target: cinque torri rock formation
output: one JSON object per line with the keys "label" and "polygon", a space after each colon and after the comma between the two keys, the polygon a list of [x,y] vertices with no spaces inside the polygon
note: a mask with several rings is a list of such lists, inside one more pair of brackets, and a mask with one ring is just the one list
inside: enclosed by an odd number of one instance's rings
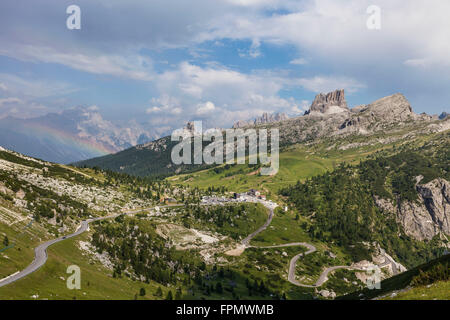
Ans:
{"label": "cinque torri rock formation", "polygon": [[241,120],[240,120],[235,123],[234,124],[232,128],[236,129],[237,128],[241,128],[256,125],[272,123],[287,120],[288,118],[286,114],[284,113],[277,113],[273,114],[263,113],[263,115],[253,120],[247,120],[249,121]]}

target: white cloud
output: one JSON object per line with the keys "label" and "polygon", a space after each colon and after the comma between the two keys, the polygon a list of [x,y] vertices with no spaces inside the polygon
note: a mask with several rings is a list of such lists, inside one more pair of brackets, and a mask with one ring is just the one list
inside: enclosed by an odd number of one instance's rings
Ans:
{"label": "white cloud", "polygon": [[95,74],[101,74],[127,78],[138,80],[153,80],[152,67],[153,63],[148,57],[144,57],[140,55],[132,54],[125,56],[100,54],[96,52],[82,53],[57,51],[54,48],[48,47],[25,45],[3,47],[0,51],[0,55],[10,56],[25,61],[51,63],[61,64],[75,69]]}
{"label": "white cloud", "polygon": [[12,104],[20,103],[24,102],[20,99],[15,97],[8,97],[10,98],[6,98],[0,99],[0,107],[2,107],[3,105]]}
{"label": "white cloud", "polygon": [[[148,61],[141,63],[142,57],[137,53],[143,48],[152,49],[188,47],[190,51],[194,51],[195,45],[206,40],[219,41],[225,39],[252,40],[250,51],[241,54],[251,57],[261,56],[260,44],[264,42],[292,45],[314,57],[325,59],[331,64],[346,66],[356,64],[366,66],[375,60],[380,65],[382,61],[395,61],[400,65],[411,57],[423,57],[434,64],[450,66],[450,43],[448,39],[450,2],[446,0],[425,1],[421,0],[378,0],[376,4],[382,8],[382,29],[378,31],[368,30],[366,26],[367,15],[366,10],[373,0],[312,0],[304,1],[282,0],[256,0],[178,1],[170,8],[164,0],[156,0],[146,3],[136,0],[130,0],[125,3],[99,0],[97,6],[86,0],[80,0],[81,6],[87,8],[94,19],[85,16],[90,27],[88,34],[83,28],[81,37],[68,37],[65,29],[50,34],[56,37],[56,41],[42,30],[59,30],[56,24],[57,19],[42,20],[42,17],[58,17],[60,13],[51,0],[44,0],[35,14],[22,13],[18,6],[4,4],[0,5],[5,25],[11,24],[11,30],[17,23],[29,37],[16,37],[0,34],[3,54],[13,57],[58,63],[88,72],[140,79],[150,79],[154,76]],[[125,9],[133,14],[133,20],[127,19],[122,13]],[[40,24],[45,26],[41,29],[35,26]],[[43,42],[50,47],[41,47]]]}
{"label": "white cloud", "polygon": [[227,38],[240,40],[257,39],[262,42],[293,45],[310,55],[336,65],[353,65],[366,66],[375,61],[382,68],[391,68],[385,62],[394,61],[401,65],[403,61],[408,60],[411,55],[426,58],[430,63],[450,67],[450,41],[448,41],[450,2],[446,0],[435,0],[431,2],[420,0],[403,1],[399,0],[379,0],[375,3],[382,9],[382,29],[378,31],[368,30],[366,24],[368,17],[366,10],[374,2],[370,0],[315,0],[299,2],[297,6],[291,4],[284,6],[293,10],[283,14],[266,15],[264,9],[284,7],[277,1],[254,1],[234,0],[233,4],[255,8],[252,12],[244,11],[240,12],[224,13],[222,17],[211,22],[210,31],[202,33],[202,40]]}
{"label": "white cloud", "polygon": [[7,86],[3,83],[0,83],[0,90],[3,91],[7,91],[8,90]]}
{"label": "white cloud", "polygon": [[290,64],[299,65],[303,65],[308,64],[308,61],[304,58],[299,58],[295,59],[291,61],[290,60]]}
{"label": "white cloud", "polygon": [[183,110],[180,106],[179,100],[175,97],[164,94],[161,97],[157,98],[152,98],[151,101],[152,106],[146,110],[147,115],[148,114],[166,114],[177,115],[181,114]]}
{"label": "white cloud", "polygon": [[301,102],[300,100],[300,105],[296,105],[292,106],[292,107],[290,111],[295,115],[301,115],[307,110],[308,110],[311,104],[311,102],[307,100],[302,100]]}
{"label": "white cloud", "polygon": [[253,39],[249,49],[247,50],[245,50],[239,49],[239,56],[243,58],[247,57],[248,58],[257,58],[261,56],[260,45],[261,47],[261,42],[257,39]]}
{"label": "white cloud", "polygon": [[[89,0],[80,0],[81,6],[90,12],[80,33],[71,33],[69,37],[66,29],[59,30],[53,17],[60,16],[59,8],[51,0],[43,0],[34,14],[20,14],[19,6],[0,2],[1,22],[11,30],[16,30],[19,25],[25,36],[19,37],[13,32],[0,33],[0,54],[27,61],[60,64],[89,73],[149,81],[159,96],[146,110],[156,120],[164,116],[187,118],[197,114],[198,105],[207,101],[214,102],[215,112],[210,113],[224,122],[235,116],[245,117],[255,112],[284,110],[298,113],[304,108],[303,103],[280,97],[280,91],[287,87],[301,88],[315,92],[325,92],[344,87],[350,93],[379,86],[397,89],[410,88],[413,80],[428,88],[424,91],[432,92],[429,78],[436,79],[436,83],[448,84],[448,72],[431,72],[450,66],[450,44],[448,40],[450,0],[425,1],[421,0],[378,0],[376,4],[382,8],[382,30],[370,31],[366,26],[367,15],[366,10],[373,0],[220,0],[178,1],[170,8],[164,0],[156,0],[146,3],[136,0],[124,2],[99,0],[95,7]],[[297,58],[289,62],[293,65],[306,65],[307,73],[296,78],[270,73],[245,72],[219,65],[196,65],[193,61],[165,67],[159,74],[154,71],[151,59],[144,57],[142,52],[170,48],[184,48],[196,59],[207,59],[217,48],[209,49],[206,39],[219,46],[228,44],[229,39],[251,41],[250,46],[237,52],[244,58],[257,58],[264,54],[266,44],[288,46]],[[54,95],[73,90],[70,86],[39,81],[35,84],[17,81],[11,84],[0,75],[0,81],[17,97],[22,87],[32,97]],[[408,72],[429,73],[429,77],[408,77]],[[125,8],[134,18],[122,14]],[[314,57],[314,61],[302,57]],[[318,68],[322,74],[314,73]]]}
{"label": "white cloud", "polygon": [[166,119],[170,117],[170,124],[180,127],[186,120],[196,120],[195,117],[199,117],[205,121],[207,126],[216,127],[229,127],[236,120],[253,118],[260,115],[264,112],[284,112],[298,114],[298,103],[292,98],[280,98],[279,93],[286,85],[300,87],[295,80],[268,72],[245,74],[217,64],[210,64],[206,66],[199,66],[186,62],[179,64],[177,69],[167,71],[159,75],[155,81],[158,90],[161,96],[151,100],[151,105],[146,112],[152,115],[151,123],[169,123]]}
{"label": "white cloud", "polygon": [[12,116],[20,118],[30,118],[46,114],[52,110],[51,108],[36,101],[29,100],[25,100],[21,98],[15,97],[9,97],[0,99],[0,119],[8,116]]}
{"label": "white cloud", "polygon": [[215,104],[209,101],[208,102],[199,104],[197,106],[197,115],[204,115],[210,113],[216,109]]}
{"label": "white cloud", "polygon": [[0,99],[0,105],[2,108],[0,118],[11,115],[16,117],[27,118],[41,116],[50,112],[55,112],[60,111],[62,107],[68,103],[64,97],[66,95],[80,90],[69,83],[62,81],[53,81],[38,79],[31,77],[23,78],[13,74],[4,73],[0,73],[0,84],[7,88],[8,97]]}
{"label": "white cloud", "polygon": [[428,63],[427,59],[409,59],[405,61],[404,60],[404,64],[408,66],[415,67],[424,67],[428,65]]}
{"label": "white cloud", "polygon": [[92,111],[98,111],[101,109],[96,105],[91,105],[93,106],[89,106],[87,109],[87,110]]}
{"label": "white cloud", "polygon": [[63,95],[75,92],[80,90],[67,82],[59,81],[53,81],[29,79],[25,79],[21,77],[17,76],[13,74],[4,73],[0,73],[0,80],[4,83],[8,83],[8,91],[16,95],[37,98],[48,97],[52,96]]}
{"label": "white cloud", "polygon": [[170,110],[170,112],[171,114],[176,115],[180,115],[183,111],[183,109],[179,107],[176,107]]}
{"label": "white cloud", "polygon": [[158,113],[162,111],[163,110],[159,107],[155,106],[152,107],[147,109],[146,112],[148,114],[154,113]]}
{"label": "white cloud", "polygon": [[352,93],[356,92],[361,89],[366,88],[365,84],[353,79],[345,77],[321,76],[316,76],[311,78],[302,78],[297,80],[297,83],[304,88],[310,91],[318,93],[323,92],[329,92],[335,90],[339,88],[345,89],[347,92]]}

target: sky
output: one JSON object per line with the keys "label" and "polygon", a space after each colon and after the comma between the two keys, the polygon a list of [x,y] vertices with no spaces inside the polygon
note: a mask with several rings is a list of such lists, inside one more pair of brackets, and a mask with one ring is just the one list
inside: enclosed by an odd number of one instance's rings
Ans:
{"label": "sky", "polygon": [[[161,0],[142,1],[138,0],[39,0],[1,0],[0,5],[0,118],[8,116],[27,118],[80,106],[95,108],[106,119],[123,125],[133,120],[148,127],[168,130],[176,128],[191,120],[203,120],[206,127],[230,127],[235,121],[253,118],[265,112],[284,112],[291,116],[302,115],[318,93],[344,88],[350,107],[370,103],[379,98],[399,92],[404,93],[417,113],[439,114],[450,109],[450,0]],[[75,4],[81,8],[81,29],[68,30],[66,8]],[[372,13],[366,11],[373,4],[380,8],[380,29],[369,29],[366,24]]]}

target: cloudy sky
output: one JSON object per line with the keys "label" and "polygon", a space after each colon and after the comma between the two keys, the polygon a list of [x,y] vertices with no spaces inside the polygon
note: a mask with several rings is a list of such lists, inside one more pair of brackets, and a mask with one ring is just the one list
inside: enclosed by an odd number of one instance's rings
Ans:
{"label": "cloudy sky", "polygon": [[[386,95],[401,92],[410,100],[415,111],[435,114],[450,110],[450,0],[369,0],[228,0],[57,0],[1,0],[0,5],[0,116],[30,117],[77,106],[96,106],[107,120],[122,122],[133,119],[156,128],[176,127],[188,120],[206,120],[207,126],[228,127],[237,119],[248,119],[266,112],[285,112],[291,115],[302,114],[317,93],[344,87],[350,106],[366,104]],[[81,30],[69,30],[66,26],[66,8],[73,3],[81,7]],[[369,16],[367,9],[371,4],[381,7],[381,30],[369,30],[366,23]]]}

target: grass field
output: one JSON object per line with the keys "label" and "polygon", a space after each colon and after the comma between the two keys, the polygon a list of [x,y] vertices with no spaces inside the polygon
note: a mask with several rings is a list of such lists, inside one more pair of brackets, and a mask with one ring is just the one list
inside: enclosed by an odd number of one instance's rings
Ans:
{"label": "grass field", "polygon": [[[0,279],[10,275],[24,268],[31,263],[34,257],[34,249],[40,242],[49,238],[49,234],[39,225],[35,223],[30,224],[31,219],[28,219],[9,226],[5,224],[0,224],[0,238],[2,242],[0,245],[0,269]],[[5,248],[3,242],[5,234],[9,240],[9,246]]]}
{"label": "grass field", "polygon": [[[77,244],[80,240],[87,241],[89,235],[86,233],[77,237],[60,242],[49,248],[48,253],[49,257],[45,265],[39,270],[16,282],[0,288],[0,300],[19,299],[33,299],[33,296],[38,296],[38,299],[47,299],[51,300],[60,299],[133,299],[137,293],[139,299],[157,299],[154,295],[159,285],[154,283],[146,284],[142,282],[134,281],[126,277],[118,278],[112,278],[112,272],[106,268],[99,262],[83,255]],[[71,275],[66,273],[67,268],[72,265],[76,265],[80,267],[81,273],[81,290],[68,290],[66,283],[66,278]],[[141,287],[146,289],[146,296],[142,297],[138,295]],[[165,297],[166,288],[161,286]]]}
{"label": "grass field", "polygon": [[281,188],[323,173],[332,170],[341,163],[355,164],[378,151],[387,150],[391,150],[395,143],[387,144],[378,144],[362,146],[357,148],[352,148],[345,150],[330,148],[330,142],[325,142],[311,146],[303,145],[294,145],[286,148],[281,151],[279,157],[279,170],[277,174],[273,176],[262,176],[250,168],[246,165],[235,165],[218,173],[214,172],[214,169],[209,169],[187,174],[182,174],[167,178],[170,181],[176,184],[188,185],[194,187],[205,189],[212,186],[217,187],[226,187],[229,191],[240,192],[246,191],[251,188],[256,188],[263,191],[272,199],[276,199],[276,194]]}
{"label": "grass field", "polygon": [[450,300],[450,281],[441,281],[430,285],[413,288],[394,294],[385,298],[387,300]]}

